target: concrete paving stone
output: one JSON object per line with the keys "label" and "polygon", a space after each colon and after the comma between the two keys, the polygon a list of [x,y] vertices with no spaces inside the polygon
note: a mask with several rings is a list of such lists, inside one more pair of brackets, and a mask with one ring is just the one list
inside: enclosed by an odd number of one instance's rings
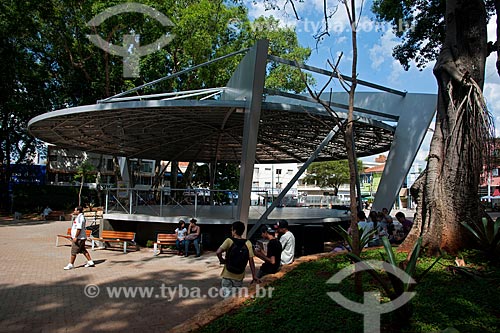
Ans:
{"label": "concrete paving stone", "polygon": [[[205,252],[201,258],[190,257],[186,258],[170,254],[163,254],[153,258],[151,249],[143,249],[125,254],[118,250],[105,250],[89,251],[97,267],[83,268],[86,261],[82,254],[77,257],[75,269],[68,271],[62,269],[69,261],[70,249],[66,240],[60,238],[60,246],[55,247],[55,236],[60,233],[65,233],[71,222],[67,221],[46,221],[42,222],[25,220],[16,222],[0,220],[0,258],[3,264],[0,273],[0,330],[7,332],[36,332],[143,331],[164,332],[186,320],[186,313],[193,315],[219,302],[221,298],[209,298],[193,299],[177,297],[168,300],[159,296],[161,286],[173,288],[181,286],[188,288],[200,287],[204,294],[212,287],[220,285],[220,267],[214,252]],[[143,287],[154,288],[153,297],[125,297],[109,298],[108,289],[116,287]],[[89,285],[99,286],[100,294],[94,298],[87,297],[84,290]],[[249,273],[246,282],[250,282]]]}

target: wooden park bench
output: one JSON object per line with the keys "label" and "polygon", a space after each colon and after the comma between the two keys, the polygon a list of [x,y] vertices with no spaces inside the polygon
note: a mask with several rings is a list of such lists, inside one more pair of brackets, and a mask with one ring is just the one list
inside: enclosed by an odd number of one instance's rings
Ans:
{"label": "wooden park bench", "polygon": [[135,242],[135,233],[133,232],[116,231],[108,230],[103,230],[99,238],[92,238],[92,250],[96,249],[95,248],[96,241],[104,242],[104,246],[106,249],[106,243],[123,243],[123,252],[126,253],[127,251],[127,244],[130,243],[135,245],[137,250],[139,248]]}
{"label": "wooden park bench", "polygon": [[[174,246],[176,245],[177,235],[175,234],[165,234],[159,233],[157,236],[157,240],[158,241],[154,242],[154,246],[153,255],[155,256],[161,253],[162,253],[162,247],[163,245],[170,246]],[[159,252],[158,250],[159,247]]]}
{"label": "wooden park bench", "polygon": [[[65,235],[61,234],[56,235],[56,248],[59,244],[58,243],[59,238],[63,238],[71,241],[71,228],[69,228],[68,227],[67,232]],[[85,231],[88,241],[90,237],[91,239],[91,230],[85,230]]]}
{"label": "wooden park bench", "polygon": [[53,220],[64,221],[65,219],[65,215],[64,211],[52,211],[44,218],[47,220]]}
{"label": "wooden park bench", "polygon": [[[166,234],[160,233],[158,234],[157,235],[157,240],[154,244],[153,255],[155,256],[162,253],[162,246],[174,246],[176,245],[177,235],[175,234]],[[200,247],[200,251],[202,251],[202,235],[200,235],[200,239],[199,243]],[[194,248],[194,243],[190,241],[190,246]],[[177,251],[177,249],[174,250]]]}
{"label": "wooden park bench", "polygon": [[92,225],[96,224],[97,222],[102,220],[103,216],[103,211],[101,210],[97,210],[93,211],[84,211],[83,213],[85,217],[87,224]]}

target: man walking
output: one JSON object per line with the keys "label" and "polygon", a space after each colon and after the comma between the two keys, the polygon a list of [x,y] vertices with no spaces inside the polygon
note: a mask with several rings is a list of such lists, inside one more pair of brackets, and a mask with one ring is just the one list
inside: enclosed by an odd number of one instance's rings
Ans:
{"label": "man walking", "polygon": [[72,224],[71,233],[72,244],[71,249],[70,263],[64,267],[64,270],[69,270],[74,268],[74,264],[77,253],[83,253],[87,260],[85,267],[92,267],[95,265],[85,247],[86,235],[86,223],[82,206],[77,206],[74,211],[74,215],[77,215]]}
{"label": "man walking", "polygon": [[[232,223],[231,233],[231,237],[226,239],[216,252],[216,254],[219,259],[220,264],[224,264],[224,267],[221,273],[222,278],[221,287],[222,296],[225,298],[235,294],[243,285],[243,280],[245,276],[245,270],[247,263],[249,263],[252,275],[252,282],[259,282],[255,272],[255,266],[253,258],[254,255],[251,242],[248,240],[242,238],[246,226],[240,220]],[[226,253],[225,258],[221,257],[224,252]]]}

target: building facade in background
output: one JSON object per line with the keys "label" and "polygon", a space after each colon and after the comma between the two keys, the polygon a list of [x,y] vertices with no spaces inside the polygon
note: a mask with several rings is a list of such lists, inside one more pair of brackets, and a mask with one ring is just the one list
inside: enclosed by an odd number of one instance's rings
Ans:
{"label": "building facade in background", "polygon": [[[79,186],[77,174],[79,166],[85,162],[93,166],[87,177],[84,185],[94,189],[99,185],[103,187],[116,187],[120,172],[118,161],[111,156],[49,146],[45,165],[36,166],[44,169],[42,173],[37,173],[37,182],[41,184],[67,186]],[[253,205],[266,205],[273,201],[283,190],[296,174],[303,164],[297,163],[281,163],[279,164],[255,164],[253,175],[251,200]],[[350,201],[349,184],[342,184],[336,192],[334,188],[321,188],[314,184],[309,184],[304,181],[307,170],[292,186],[284,198],[278,205],[283,206],[293,206],[331,208],[336,205],[348,205]],[[129,170],[133,178],[134,187],[148,188],[154,184],[156,172],[164,171],[160,186],[170,186],[170,163],[166,161],[159,161],[140,159],[130,159],[129,164]],[[380,155],[371,162],[363,162],[365,169],[360,172],[360,178],[361,194],[364,201],[371,203],[377,191],[386,162],[386,156]],[[411,204],[409,189],[422,170],[416,163],[411,169],[396,201],[396,206],[404,208]],[[488,180],[492,188],[500,187],[500,179],[499,168],[494,168],[488,177],[484,176],[480,193],[488,194],[486,189]],[[182,177],[189,163],[179,161],[178,166],[180,170],[178,177]]]}

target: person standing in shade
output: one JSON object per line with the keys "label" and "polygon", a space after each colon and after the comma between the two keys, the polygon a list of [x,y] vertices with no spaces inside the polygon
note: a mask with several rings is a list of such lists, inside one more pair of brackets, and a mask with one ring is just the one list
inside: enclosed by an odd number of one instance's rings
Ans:
{"label": "person standing in shade", "polygon": [[197,224],[197,220],[193,218],[192,218],[188,227],[187,232],[187,236],[186,236],[184,241],[185,245],[185,257],[189,256],[188,255],[188,251],[190,242],[192,241],[194,245],[196,252],[196,257],[200,257],[200,248],[199,244],[201,231],[199,226]]}
{"label": "person standing in shade", "polygon": [[275,228],[280,236],[279,240],[282,246],[281,259],[281,265],[291,264],[294,260],[295,246],[295,238],[293,234],[288,230],[288,222],[285,220],[278,220],[277,225],[276,223]]}
{"label": "person standing in shade", "polygon": [[77,215],[73,221],[71,231],[71,237],[72,241],[70,261],[68,265],[64,267],[64,270],[69,270],[74,268],[74,263],[76,259],[76,255],[79,253],[83,253],[87,260],[85,267],[92,267],[95,265],[85,247],[86,237],[86,221],[83,213],[83,209],[80,205],[74,209],[74,215]]}
{"label": "person standing in shade", "polygon": [[[220,264],[225,266],[224,267],[221,273],[222,278],[221,285],[221,293],[224,298],[230,297],[232,295],[236,295],[238,290],[243,286],[243,280],[245,276],[245,271],[247,263],[249,264],[252,275],[252,279],[251,283],[256,282],[260,282],[256,275],[253,249],[250,241],[242,238],[245,228],[244,222],[236,221],[231,225],[231,237],[226,239],[216,252]],[[225,252],[225,258],[221,255]]]}
{"label": "person standing in shade", "polygon": [[281,260],[281,256],[282,248],[281,244],[275,237],[275,230],[266,226],[262,226],[261,230],[261,234],[262,238],[268,240],[267,247],[267,253],[264,253],[263,250],[257,247],[255,249],[255,255],[259,258],[264,261],[257,275],[258,278],[262,278],[264,275],[276,273],[279,269]]}

